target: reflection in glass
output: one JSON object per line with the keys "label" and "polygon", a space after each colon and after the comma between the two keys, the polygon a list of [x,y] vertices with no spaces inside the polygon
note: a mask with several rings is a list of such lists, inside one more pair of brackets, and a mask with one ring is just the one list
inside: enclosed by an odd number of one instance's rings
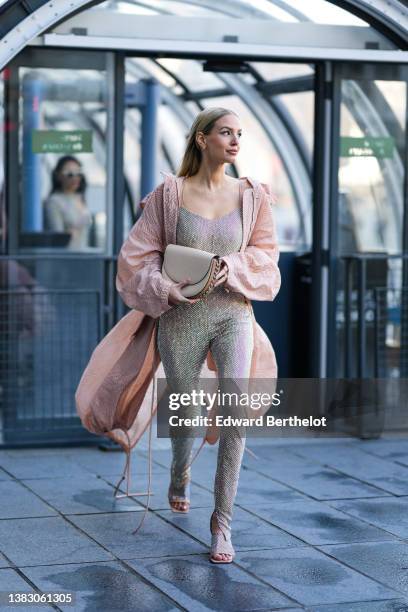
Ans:
{"label": "reflection in glass", "polygon": [[45,69],[19,68],[20,84],[20,129],[19,136],[21,183],[20,248],[60,248],[80,252],[104,249],[106,240],[106,142],[106,72],[93,70]]}
{"label": "reflection in glass", "polygon": [[[359,330],[361,326],[358,308],[360,292],[358,270],[362,270],[365,286],[363,297],[366,334],[366,357],[364,365],[368,376],[404,376],[405,345],[403,339],[407,294],[402,285],[403,277],[403,231],[404,161],[406,144],[405,122],[407,98],[407,85],[405,81],[356,80],[344,79],[341,88],[340,151],[338,178],[338,252],[339,258],[336,322],[338,355],[345,353],[346,329],[346,316],[345,299],[347,267],[341,256],[355,254],[351,260],[349,301],[350,324],[349,333],[350,343],[349,374],[357,376],[357,360],[359,352]],[[336,374],[343,376],[343,362],[339,358]],[[363,254],[365,264],[360,263]]]}
{"label": "reflection in glass", "polygon": [[341,135],[341,153],[339,171],[339,254],[373,251],[399,253],[402,248],[403,170],[401,142],[404,138],[403,129],[394,110],[397,106],[406,108],[406,83],[385,81],[381,83],[382,95],[373,98],[369,81],[342,80]]}

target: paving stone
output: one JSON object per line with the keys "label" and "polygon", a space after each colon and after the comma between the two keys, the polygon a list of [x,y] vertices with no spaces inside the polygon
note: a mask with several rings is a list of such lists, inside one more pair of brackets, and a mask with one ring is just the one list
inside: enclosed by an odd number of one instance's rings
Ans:
{"label": "paving stone", "polygon": [[75,445],[71,446],[40,447],[7,449],[3,451],[0,451],[0,458],[3,453],[11,457],[32,456],[61,456],[76,457],[80,455],[85,455],[94,453],[97,447],[88,445],[84,446]]}
{"label": "paving stone", "polygon": [[233,564],[214,565],[209,560],[208,555],[171,557],[164,559],[142,559],[135,561],[126,561],[138,572],[162,591],[179,602],[184,609],[198,612],[212,610],[235,611],[282,609],[293,608],[293,603],[285,596],[251,576]]}
{"label": "paving stone", "polygon": [[306,496],[292,488],[265,476],[261,474],[251,471],[253,470],[242,468],[240,474],[237,493],[235,501],[239,505],[250,508],[260,503],[265,505],[269,503],[273,505],[277,503],[293,501],[308,500]]}
{"label": "paving stone", "polygon": [[376,543],[354,544],[339,546],[331,546],[319,547],[320,549],[346,564],[360,571],[403,594],[405,597],[408,593],[408,544],[405,542],[378,542]]}
{"label": "paving stone", "polygon": [[322,544],[377,540],[394,540],[395,537],[382,530],[363,522],[337,510],[322,502],[312,501],[304,501],[287,504],[277,504],[274,508],[259,506],[252,508],[255,514],[310,544]]}
{"label": "paving stone", "polygon": [[401,599],[397,600],[393,599],[388,601],[361,601],[353,603],[325,605],[305,609],[305,612],[408,612],[408,603]]}
{"label": "paving stone", "polygon": [[39,478],[52,478],[75,477],[84,474],[89,474],[89,471],[82,467],[73,459],[73,455],[71,450],[71,454],[49,454],[45,456],[37,453],[32,454],[24,453],[20,455],[15,454],[11,456],[5,454],[0,457],[0,466],[9,472],[16,478],[22,479]]}
{"label": "paving stone", "polygon": [[313,446],[296,448],[296,454],[309,458],[313,458],[320,463],[336,469],[352,477],[357,478],[378,488],[396,495],[408,495],[408,468],[369,454],[349,444],[335,446],[335,450],[317,445]]}
{"label": "paving stone", "polygon": [[[8,481],[13,480],[13,477],[8,474],[2,469],[0,467],[0,481]],[[0,456],[0,465],[1,463],[1,454]]]}
{"label": "paving stone", "polygon": [[353,602],[360,600],[396,599],[400,595],[392,590],[330,558],[319,551],[309,547],[297,548],[254,551],[237,553],[236,562],[257,577],[262,579],[301,604],[310,606],[314,604]]}
{"label": "paving stone", "polygon": [[404,465],[408,465],[408,439],[404,439],[386,440],[382,439],[374,440],[365,440],[359,447],[360,450],[394,462],[403,464]]}
{"label": "paving stone", "polygon": [[0,519],[15,518],[43,516],[52,516],[57,514],[53,509],[41,500],[20,483],[15,481],[0,481],[0,497],[1,501],[0,508]]}
{"label": "paving stone", "polygon": [[[96,448],[92,454],[80,455],[75,458],[76,463],[87,471],[99,476],[118,476],[118,480],[123,471],[126,463],[126,455],[124,451],[104,452]],[[134,450],[131,454],[131,479],[137,476],[141,476],[148,473],[148,460],[138,451]],[[163,473],[166,471],[164,467],[155,462],[153,455],[152,464],[152,473]]]}
{"label": "paving stone", "polygon": [[9,594],[26,593],[35,593],[35,589],[23,578],[19,574],[15,569],[0,569],[0,608],[2,612],[16,611],[17,610],[21,612],[31,612],[34,610],[52,610],[53,608],[46,604],[42,604],[38,603],[25,605],[16,603],[8,605],[5,603],[10,601]]}
{"label": "paving stone", "polygon": [[[240,508],[235,507],[232,522],[232,539],[235,550],[253,550],[259,548],[271,548],[291,546],[305,546],[304,542],[286,533],[280,529],[267,523],[259,518]],[[186,514],[174,513],[170,510],[162,511],[158,511],[158,514],[187,533],[188,533],[210,547],[211,542],[210,527],[210,518],[213,508],[197,508]]]}
{"label": "paving stone", "polygon": [[[251,491],[259,497],[265,495],[264,502],[270,497],[271,503],[276,503],[279,501],[286,501],[305,498],[302,493],[291,488],[284,482],[279,482],[275,479],[276,473],[276,467],[270,462],[262,459],[250,467],[243,463],[241,468],[237,496],[249,486]],[[216,459],[214,462],[204,466],[196,466],[194,461],[192,468],[192,481],[197,483],[213,491],[216,471]],[[282,472],[280,469],[279,473],[282,477]],[[254,487],[259,487],[258,491]],[[244,491],[244,496],[248,495]],[[254,503],[257,503],[255,498]]]}
{"label": "paving stone", "polygon": [[299,467],[290,467],[286,466],[282,471],[278,470],[274,478],[299,491],[318,500],[333,499],[343,499],[385,496],[390,494],[370,485],[362,482],[332,469],[310,464]]}
{"label": "paving stone", "polygon": [[11,567],[11,563],[0,553],[0,568],[2,568]]}
{"label": "paving stone", "polygon": [[402,538],[408,538],[408,498],[403,498],[388,497],[379,499],[340,501],[330,502],[330,505],[341,511],[363,520]]}
{"label": "paving stone", "polygon": [[[151,490],[154,495],[150,495],[149,508],[154,509],[169,509],[168,495],[168,491],[170,480],[170,475],[167,472],[163,473],[156,473],[152,474],[151,485]],[[210,507],[214,505],[214,497],[213,493],[198,486],[193,483],[191,485],[191,508],[200,507]],[[148,489],[148,480],[146,475],[132,478],[131,483],[130,492],[146,492]],[[147,494],[139,497],[134,498],[138,503],[146,507],[147,501]],[[114,483],[115,479],[106,475],[104,479],[108,482]],[[126,482],[119,487],[122,493],[126,493]]]}
{"label": "paving stone", "polygon": [[66,562],[68,558],[72,562],[101,561],[111,559],[112,555],[104,550],[94,542],[61,517],[49,517],[45,518],[9,519],[0,521],[0,550],[19,567],[26,565],[35,565]]}
{"label": "paving stone", "polygon": [[59,608],[68,612],[108,612],[114,611],[127,612],[172,612],[180,609],[175,603],[141,578],[135,574],[134,570],[117,561],[81,564],[77,563],[26,568],[22,570],[36,585],[44,591],[57,592],[73,592],[75,606],[58,603]]}
{"label": "paving stone", "polygon": [[205,547],[151,512],[146,517],[141,528],[136,534],[131,533],[139,526],[141,516],[130,513],[103,514],[93,515],[70,515],[70,519],[94,539],[121,559],[128,559],[155,556],[179,555],[200,553],[206,550]]}
{"label": "paving stone", "polygon": [[105,512],[140,511],[140,505],[132,498],[114,499],[114,493],[115,489],[104,480],[92,474],[73,478],[49,479],[29,479],[23,482],[52,506],[62,513],[67,514]]}
{"label": "paving stone", "polygon": [[[295,453],[297,446],[292,449],[291,447],[274,447],[269,444],[254,447],[255,458],[247,453],[244,454],[243,463],[249,468],[256,470],[261,466],[267,466],[269,472],[271,470],[271,476],[277,473],[277,467],[279,472],[288,468],[302,468],[306,466],[315,466],[319,463],[310,458]],[[303,450],[303,444],[300,448]]]}

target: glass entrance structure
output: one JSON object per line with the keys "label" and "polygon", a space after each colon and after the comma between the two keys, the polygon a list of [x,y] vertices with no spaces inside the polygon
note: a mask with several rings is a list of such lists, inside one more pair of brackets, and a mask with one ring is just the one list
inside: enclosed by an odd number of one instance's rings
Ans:
{"label": "glass entrance structure", "polygon": [[[83,435],[75,412],[73,390],[95,344],[125,312],[114,288],[116,256],[125,236],[139,215],[139,200],[162,180],[160,171],[176,171],[193,115],[206,106],[223,105],[239,113],[244,133],[239,161],[227,170],[236,176],[248,175],[269,184],[276,197],[275,213],[281,256],[282,288],[274,303],[254,303],[255,316],[274,343],[281,377],[405,377],[408,369],[408,304],[407,251],[408,240],[407,117],[408,9],[398,0],[314,0],[303,4],[292,0],[229,0],[220,4],[210,0],[128,0],[97,2],[79,0],[27,3],[10,0],[0,4],[0,111],[1,115],[0,217],[0,322],[3,340],[0,350],[0,383],[3,444],[26,440],[77,439]],[[74,199],[62,195],[59,181],[79,181]],[[62,211],[71,204],[78,207],[76,220],[67,221]]]}

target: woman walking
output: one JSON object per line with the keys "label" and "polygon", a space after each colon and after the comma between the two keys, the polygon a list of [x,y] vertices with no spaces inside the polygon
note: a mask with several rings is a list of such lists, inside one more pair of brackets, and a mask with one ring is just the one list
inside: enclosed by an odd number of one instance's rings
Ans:
{"label": "woman walking", "polygon": [[[218,378],[223,381],[224,388],[238,384],[242,392],[242,382],[250,378],[254,349],[253,314],[250,299],[274,299],[280,288],[280,274],[277,264],[279,256],[269,194],[265,185],[261,187],[261,200],[256,207],[254,198],[248,245],[243,249],[245,236],[243,199],[245,190],[252,188],[253,182],[247,178],[235,179],[225,173],[226,164],[234,163],[239,152],[242,130],[239,118],[232,110],[215,107],[201,111],[193,123],[177,178],[178,194],[176,244],[195,248],[218,254],[222,263],[211,292],[197,300],[183,297],[182,288],[189,283],[188,278],[176,284],[164,279],[157,265],[157,250],[163,252],[161,236],[166,235],[165,228],[151,239],[151,248],[147,247],[150,229],[157,226],[158,211],[163,201],[163,185],[157,188],[154,197],[149,197],[143,212],[144,226],[137,222],[122,248],[118,263],[118,277],[117,286],[128,305],[133,303],[132,292],[138,292],[137,307],[142,310],[146,293],[154,294],[157,307],[147,306],[145,312],[158,318],[157,344],[170,392],[190,392],[198,382],[202,366],[210,350],[216,366]],[[215,507],[210,519],[211,541],[210,560],[215,563],[231,563],[235,554],[231,539],[231,521],[246,438],[234,427],[221,427],[214,487]],[[191,457],[194,438],[179,434],[171,427],[172,460],[168,496],[170,506],[174,512],[188,512],[190,503]],[[129,273],[129,262],[138,260],[142,251],[151,270],[132,277]],[[200,415],[200,407],[188,406],[180,417]]]}

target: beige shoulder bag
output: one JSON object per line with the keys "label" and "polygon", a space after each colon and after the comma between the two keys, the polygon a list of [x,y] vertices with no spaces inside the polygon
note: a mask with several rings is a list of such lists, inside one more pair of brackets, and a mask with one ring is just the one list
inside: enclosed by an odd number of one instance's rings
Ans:
{"label": "beige shoulder bag", "polygon": [[191,278],[191,283],[184,286],[181,290],[182,295],[188,298],[192,298],[203,297],[212,290],[216,278],[221,266],[221,261],[218,255],[202,250],[190,247],[173,244],[168,244],[165,250],[162,270],[162,274],[165,279],[177,283],[187,278]]}

